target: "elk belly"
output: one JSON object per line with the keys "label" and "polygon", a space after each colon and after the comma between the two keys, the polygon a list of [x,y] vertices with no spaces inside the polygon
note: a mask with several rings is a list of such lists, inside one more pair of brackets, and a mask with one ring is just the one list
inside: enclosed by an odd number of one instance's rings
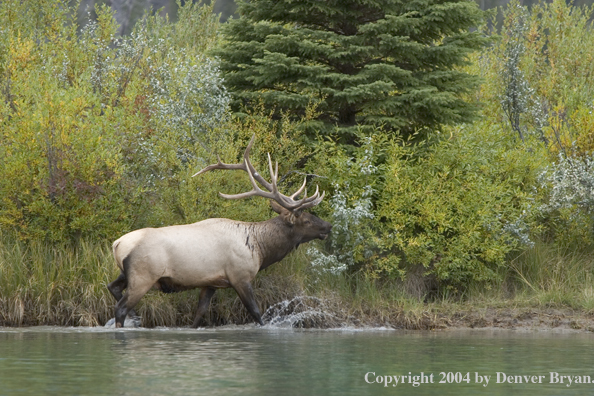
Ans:
{"label": "elk belly", "polygon": [[159,290],[164,293],[174,293],[193,289],[206,286],[218,288],[227,288],[231,286],[228,280],[222,277],[217,279],[209,280],[202,282],[198,285],[186,285],[182,283],[177,282],[170,277],[161,277],[153,286],[153,288]]}

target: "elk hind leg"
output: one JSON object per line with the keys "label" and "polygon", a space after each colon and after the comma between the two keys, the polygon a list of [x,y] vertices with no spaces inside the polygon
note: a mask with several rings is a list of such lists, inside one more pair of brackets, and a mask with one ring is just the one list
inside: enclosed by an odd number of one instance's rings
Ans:
{"label": "elk hind leg", "polygon": [[117,302],[121,300],[123,296],[123,291],[127,286],[127,279],[124,273],[122,272],[118,277],[117,279],[107,285],[107,287],[110,292]]}
{"label": "elk hind leg", "polygon": [[[127,278],[124,272],[120,272],[122,273],[112,282],[107,285],[108,289],[112,295],[116,299],[116,303],[120,301],[123,297],[123,291],[128,287],[128,283]],[[128,312],[128,315],[133,316],[137,316],[136,312],[133,309]]]}
{"label": "elk hind leg", "polygon": [[243,282],[233,286],[240,298],[242,302],[256,322],[263,326],[264,324],[261,318],[261,314],[255,299],[252,287],[250,282]]}
{"label": "elk hind leg", "polygon": [[200,320],[207,311],[212,297],[216,291],[216,289],[211,287],[205,287],[201,289],[198,307],[196,315],[192,327],[197,328]]}
{"label": "elk hind leg", "polygon": [[115,318],[116,328],[123,327],[126,316],[134,312],[133,309],[143,296],[149,291],[153,284],[154,283],[147,283],[145,284],[138,285],[135,287],[128,287],[126,294],[119,300],[115,307]]}

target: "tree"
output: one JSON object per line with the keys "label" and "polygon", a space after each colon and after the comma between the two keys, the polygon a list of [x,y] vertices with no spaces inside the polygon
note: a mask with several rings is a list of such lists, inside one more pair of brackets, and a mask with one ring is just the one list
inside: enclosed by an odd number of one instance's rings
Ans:
{"label": "tree", "polygon": [[233,104],[235,112],[260,102],[274,109],[277,114],[285,113],[301,118],[313,104],[319,115],[306,125],[310,134],[316,129],[328,134],[337,128],[343,141],[352,143],[357,126],[376,125],[408,135],[424,128],[471,120],[476,106],[465,102],[460,96],[476,87],[478,79],[456,68],[466,63],[469,54],[485,45],[486,38],[472,29],[483,22],[483,13],[472,0],[426,0],[410,1],[388,0],[252,0],[238,2],[238,17],[222,28],[226,42],[216,53],[221,59],[221,66],[227,86],[233,93]]}

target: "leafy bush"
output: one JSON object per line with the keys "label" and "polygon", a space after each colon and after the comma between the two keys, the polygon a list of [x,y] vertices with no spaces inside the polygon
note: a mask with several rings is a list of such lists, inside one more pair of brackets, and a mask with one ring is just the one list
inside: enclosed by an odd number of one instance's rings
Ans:
{"label": "leafy bush", "polygon": [[[491,31],[499,34],[500,40],[488,50],[477,55],[469,71],[482,76],[486,80],[476,98],[485,104],[483,114],[496,124],[507,120],[507,128],[518,134],[536,137],[548,146],[554,160],[559,152],[584,154],[594,149],[594,142],[591,132],[594,121],[592,110],[594,105],[594,85],[590,77],[594,71],[594,36],[591,23],[594,11],[593,7],[575,7],[561,0],[555,0],[550,3],[541,2],[530,8],[520,5],[518,1],[511,1],[503,11],[504,19],[499,31]],[[494,20],[492,26],[497,26]]]}
{"label": "leafy bush", "polygon": [[587,191],[587,181],[590,176],[586,164],[594,147],[592,132],[594,125],[594,85],[591,76],[594,71],[594,33],[591,22],[594,11],[593,7],[575,7],[563,1],[556,0],[549,3],[539,3],[530,8],[522,6],[515,0],[502,10],[504,19],[498,31],[500,38],[489,50],[477,55],[469,71],[481,75],[485,80],[475,98],[484,102],[483,121],[487,128],[498,128],[502,137],[514,135],[522,138],[526,152],[523,156],[539,153],[547,158],[542,164],[542,176],[537,184],[539,200],[536,204],[542,214],[540,222],[548,241],[555,241],[564,246],[586,246],[592,235],[592,218],[576,198],[584,202],[585,195],[578,191]]}
{"label": "leafy bush", "polygon": [[498,278],[498,268],[504,266],[507,254],[529,242],[528,233],[534,222],[534,188],[540,163],[537,155],[531,155],[515,145],[512,139],[503,139],[500,130],[479,125],[453,129],[449,138],[443,138],[433,145],[423,147],[393,145],[389,153],[384,187],[378,206],[377,216],[384,222],[387,231],[384,235],[385,246],[403,257],[401,265],[407,270],[414,266],[423,265],[426,274],[431,274],[450,287],[459,288],[469,281],[486,281]]}
{"label": "leafy bush", "polygon": [[321,273],[339,274],[347,270],[351,272],[377,259],[377,245],[381,241],[376,237],[377,226],[374,222],[374,196],[377,192],[380,170],[376,165],[381,154],[381,143],[387,140],[379,133],[373,136],[360,136],[360,146],[355,149],[352,157],[347,155],[345,149],[331,140],[320,142],[317,151],[317,156],[313,163],[317,165],[325,164],[326,166],[314,171],[323,173],[327,179],[326,186],[333,192],[327,200],[330,210],[326,219],[334,225],[325,250],[312,246],[308,249],[314,270]]}
{"label": "leafy bush", "polygon": [[561,152],[557,161],[547,167],[541,174],[539,179],[541,190],[546,194],[546,199],[540,208],[547,218],[547,226],[556,237],[556,244],[567,247],[577,247],[581,249],[592,246],[592,237],[594,233],[594,162],[592,156],[582,156],[566,157]]}
{"label": "leafy bush", "polygon": [[0,181],[0,227],[16,229],[22,238],[64,241],[83,237],[110,237],[143,225],[154,224],[171,215],[166,207],[155,205],[167,189],[175,189],[172,176],[195,165],[196,159],[190,158],[200,144],[204,147],[213,129],[224,123],[228,101],[215,61],[204,56],[204,50],[216,42],[216,19],[210,7],[200,7],[190,4],[180,7],[179,21],[175,25],[158,16],[148,17],[128,37],[116,38],[116,26],[112,12],[105,6],[97,8],[97,21],[90,21],[79,31],[68,1],[37,0],[33,2],[8,1],[0,3],[0,123],[0,150],[3,177]]}

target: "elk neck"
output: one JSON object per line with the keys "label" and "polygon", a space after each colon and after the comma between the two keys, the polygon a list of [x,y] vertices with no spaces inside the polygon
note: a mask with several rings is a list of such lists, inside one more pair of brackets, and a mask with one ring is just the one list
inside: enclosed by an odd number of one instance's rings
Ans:
{"label": "elk neck", "polygon": [[300,244],[301,238],[295,231],[294,228],[287,224],[279,216],[268,220],[257,223],[252,223],[250,226],[251,230],[250,234],[254,239],[254,243],[258,248],[261,258],[260,270],[264,269],[269,266],[281,260]]}

